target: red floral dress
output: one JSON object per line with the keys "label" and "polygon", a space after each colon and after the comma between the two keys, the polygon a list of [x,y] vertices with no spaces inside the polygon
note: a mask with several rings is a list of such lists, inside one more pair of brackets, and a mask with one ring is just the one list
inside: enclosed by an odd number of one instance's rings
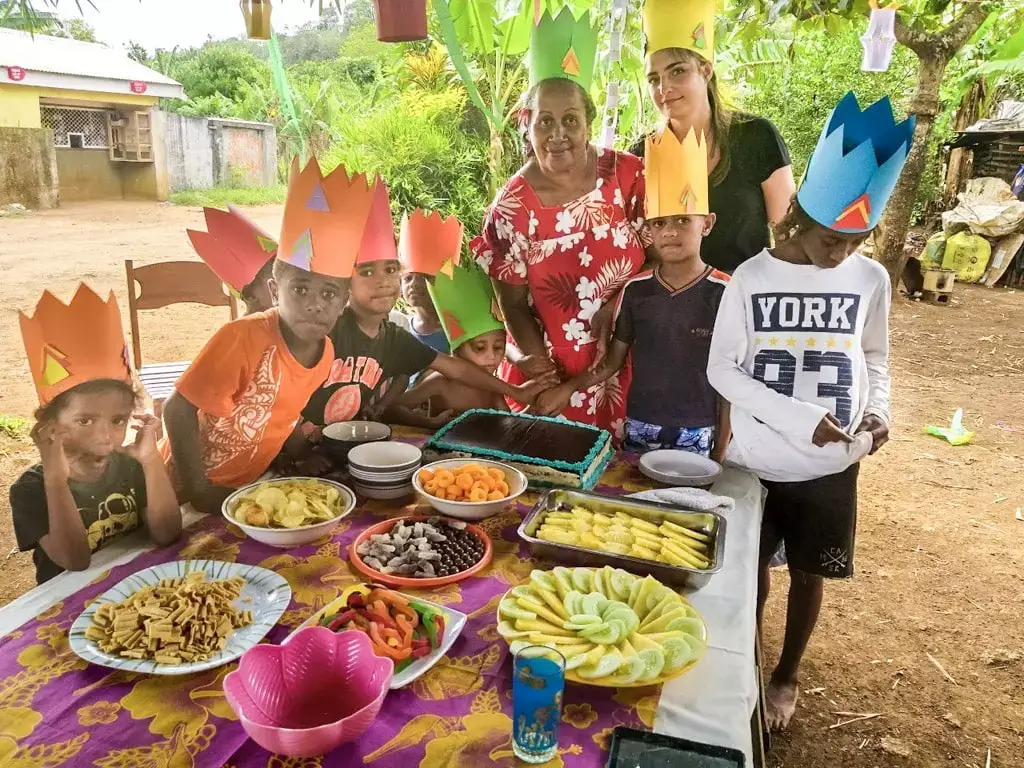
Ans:
{"label": "red floral dress", "polygon": [[[597,345],[591,334],[591,319],[602,305],[613,298],[625,283],[639,271],[644,261],[644,182],[642,161],[630,154],[598,149],[596,187],[593,191],[562,206],[545,207],[521,172],[512,177],[497,197],[485,217],[483,235],[471,243],[476,259],[494,279],[508,284],[529,286],[532,306],[539,319],[550,356],[570,377],[583,372],[593,361]],[[631,372],[628,366],[606,382],[574,393],[563,415],[567,419],[596,425],[621,438]],[[503,361],[498,376],[514,385],[525,381],[518,367]],[[518,404],[509,402],[510,408],[522,410]]]}

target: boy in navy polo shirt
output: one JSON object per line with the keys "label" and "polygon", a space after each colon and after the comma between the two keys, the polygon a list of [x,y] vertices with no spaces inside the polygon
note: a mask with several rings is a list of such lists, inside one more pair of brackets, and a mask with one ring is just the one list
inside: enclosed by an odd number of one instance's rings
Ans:
{"label": "boy in navy polo shirt", "polygon": [[[645,176],[647,221],[659,256],[659,265],[634,277],[620,292],[614,315],[615,328],[607,356],[591,370],[538,397],[537,410],[548,415],[558,413],[588,388],[605,383],[625,364],[632,350],[633,380],[628,394],[625,448],[642,452],[659,448],[681,449],[722,460],[729,437],[728,405],[720,399],[707,380],[706,369],[715,319],[728,277],[704,263],[700,255],[701,240],[714,226],[715,216],[708,208],[706,144],[691,131],[681,144],[669,129],[647,139]],[[605,392],[605,396],[623,397],[623,392]]]}

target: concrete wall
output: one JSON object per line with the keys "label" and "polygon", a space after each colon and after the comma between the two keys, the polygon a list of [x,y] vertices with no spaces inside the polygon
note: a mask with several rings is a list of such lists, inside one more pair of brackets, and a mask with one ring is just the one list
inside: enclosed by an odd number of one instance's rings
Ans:
{"label": "concrete wall", "polygon": [[81,149],[57,148],[56,152],[60,194],[60,199],[65,202],[105,199],[139,199],[152,200],[158,198],[155,166],[151,163],[138,163],[111,161],[107,149]]}
{"label": "concrete wall", "polygon": [[0,84],[0,127],[41,128],[39,101],[36,89]]}
{"label": "concrete wall", "polygon": [[46,129],[38,128],[0,127],[0,205],[19,203],[31,209],[54,208],[58,203],[58,172],[52,133]]}
{"label": "concrete wall", "polygon": [[203,189],[218,185],[237,185],[246,186],[271,185],[277,182],[276,131],[272,125],[253,122],[190,117],[162,112],[160,118],[165,125],[163,133],[168,187],[171,192],[189,189]]}

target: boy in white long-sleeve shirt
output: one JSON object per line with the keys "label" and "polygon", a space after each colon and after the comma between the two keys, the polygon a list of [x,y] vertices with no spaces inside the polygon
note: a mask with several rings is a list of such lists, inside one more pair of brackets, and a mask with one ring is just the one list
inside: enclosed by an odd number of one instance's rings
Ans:
{"label": "boy in white long-sleeve shirt", "polygon": [[796,709],[798,668],[821,608],[824,578],[852,577],[856,514],[856,487],[860,459],[878,450],[888,439],[890,379],[888,369],[888,317],[891,287],[885,268],[856,251],[877,224],[908,154],[914,130],[913,119],[896,124],[887,98],[861,111],[853,94],[847,94],[834,110],[820,138],[788,217],[777,227],[777,244],[738,267],[722,297],[710,351],[708,378],[721,397],[730,402],[733,438],[725,458],[754,470],[767,490],[760,546],[759,627],[770,585],[769,563],[780,542],[785,543],[791,579],[784,646],[766,692],[766,714],[770,728],[785,728]]}

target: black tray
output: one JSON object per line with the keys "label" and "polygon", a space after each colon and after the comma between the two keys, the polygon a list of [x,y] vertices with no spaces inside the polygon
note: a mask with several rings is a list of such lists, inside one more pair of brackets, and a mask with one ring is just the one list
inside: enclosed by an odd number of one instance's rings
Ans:
{"label": "black tray", "polygon": [[656,733],[619,726],[612,733],[607,768],[745,768],[745,758],[742,752],[734,749],[704,744]]}

